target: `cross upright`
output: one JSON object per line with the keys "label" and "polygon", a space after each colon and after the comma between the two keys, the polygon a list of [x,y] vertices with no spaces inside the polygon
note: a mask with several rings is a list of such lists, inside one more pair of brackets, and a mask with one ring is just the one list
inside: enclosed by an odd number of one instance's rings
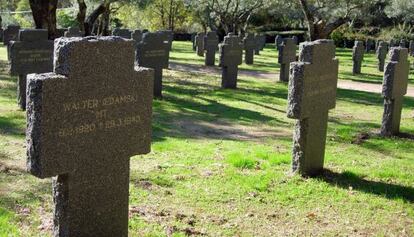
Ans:
{"label": "cross upright", "polygon": [[283,42],[283,37],[279,35],[277,35],[275,39],[275,47],[279,52],[279,48],[280,46]]}
{"label": "cross upright", "polygon": [[383,41],[382,40],[377,48],[377,49],[376,53],[378,61],[378,70],[381,72],[385,71],[384,70],[385,60],[388,53],[388,43]]}
{"label": "cross upright", "polygon": [[204,41],[205,33],[201,32],[199,33],[195,36],[195,40],[196,50],[198,56],[203,57],[204,55]]}
{"label": "cross upright", "polygon": [[219,45],[220,62],[219,65],[222,69],[222,88],[226,88],[235,89],[237,88],[238,65],[242,64],[243,45],[240,41],[240,38],[232,33],[229,33],[224,39],[223,43]]}
{"label": "cross upright", "polygon": [[18,76],[17,91],[17,99],[19,107],[24,111],[26,108],[26,75],[32,73],[40,73],[51,72],[53,69],[53,49],[54,45],[52,40],[48,40],[48,31],[43,29],[24,29],[19,31],[18,37],[18,41],[11,41],[9,45],[9,49],[11,66],[10,71],[11,75]]}
{"label": "cross upright", "polygon": [[138,65],[144,67],[148,67],[154,69],[154,96],[158,98],[162,98],[162,87],[163,69],[168,68],[169,64],[169,49],[170,47],[168,41],[166,41],[165,34],[160,32],[156,32],[152,33],[149,32],[144,34],[141,42],[137,44],[136,53],[136,60]]}
{"label": "cross upright", "polygon": [[282,82],[288,82],[289,80],[289,71],[290,63],[296,61],[296,45],[293,39],[291,38],[285,38],[279,48],[279,50],[278,61],[280,65],[280,71],[279,80]]}
{"label": "cross upright", "polygon": [[54,214],[54,236],[60,237],[75,236],[128,236],[129,157],[139,154],[145,154],[150,151],[152,106],[152,88],[153,74],[151,69],[134,67],[134,48],[133,41],[117,37],[86,37],[84,38],[60,38],[55,41],[54,73],[38,74],[29,74],[28,79],[27,138],[28,170],[34,175],[40,178],[53,177],[53,191],[55,207]]}
{"label": "cross upright", "polygon": [[256,45],[255,38],[253,34],[249,33],[248,32],[243,40],[245,53],[245,62],[247,65],[251,65],[254,64],[254,52]]}
{"label": "cross upright", "polygon": [[205,65],[208,66],[214,66],[215,64],[215,59],[216,53],[218,50],[218,48],[219,40],[216,32],[212,31],[211,31],[207,33],[204,38],[204,48],[206,53],[205,58]]}
{"label": "cross upright", "polygon": [[294,172],[298,172],[305,176],[310,176],[315,175],[321,172],[323,168],[328,118],[329,110],[335,108],[337,88],[339,61],[335,58],[335,46],[333,40],[316,40],[318,41],[302,43],[301,46],[299,62],[293,62],[291,65],[291,78],[289,82],[288,107],[287,114],[289,118],[297,119],[293,139],[292,168]]}
{"label": "cross upright", "polygon": [[404,97],[407,92],[408,79],[409,73],[408,48],[396,47],[390,49],[389,56],[389,61],[386,65],[384,74],[382,94],[384,98],[384,110],[381,129],[381,136],[387,136],[398,135],[400,131],[400,123]]}
{"label": "cross upright", "polygon": [[364,45],[363,41],[355,41],[355,43],[353,49],[353,53],[352,57],[353,63],[353,74],[360,74],[361,72],[362,62],[364,57],[364,53],[365,49],[364,50]]}

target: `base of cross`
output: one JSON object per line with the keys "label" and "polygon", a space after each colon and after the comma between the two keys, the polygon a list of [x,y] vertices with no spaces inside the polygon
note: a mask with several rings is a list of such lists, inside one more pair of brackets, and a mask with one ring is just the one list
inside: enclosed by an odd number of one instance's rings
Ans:
{"label": "base of cross", "polygon": [[237,89],[237,84],[238,70],[238,66],[224,66],[226,67],[222,67],[222,88],[227,89]]}

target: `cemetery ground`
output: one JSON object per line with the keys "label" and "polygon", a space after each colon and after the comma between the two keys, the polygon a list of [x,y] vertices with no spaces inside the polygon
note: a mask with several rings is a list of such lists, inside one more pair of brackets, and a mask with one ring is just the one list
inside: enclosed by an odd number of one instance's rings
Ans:
{"label": "cemetery ground", "polygon": [[[220,88],[221,78],[219,74],[215,75],[165,70],[163,100],[154,100],[152,152],[148,155],[132,157],[131,163],[129,236],[308,236],[312,235],[335,236],[414,236],[414,230],[414,123],[414,98],[405,97],[401,123],[402,136],[384,139],[378,136],[383,110],[383,101],[380,94],[338,89],[337,106],[330,114],[326,149],[325,174],[314,178],[303,178],[290,174],[291,151],[294,120],[286,118],[287,85],[274,79],[239,76],[238,90],[224,90]],[[16,104],[16,78],[8,76],[6,69],[6,50],[1,46],[0,51],[0,236],[50,236],[52,225],[51,179],[40,180],[25,172],[25,113],[19,110]],[[368,55],[362,69],[364,74],[352,77],[351,50],[337,49],[340,62],[340,79],[359,80],[381,84],[382,76],[376,69],[376,60],[374,54]],[[275,73],[277,59],[275,51],[269,46],[256,58],[257,66],[242,65],[241,69]],[[173,62],[201,64],[205,61],[193,52],[189,43],[174,42]],[[414,74],[410,73],[410,84],[414,84]]]}

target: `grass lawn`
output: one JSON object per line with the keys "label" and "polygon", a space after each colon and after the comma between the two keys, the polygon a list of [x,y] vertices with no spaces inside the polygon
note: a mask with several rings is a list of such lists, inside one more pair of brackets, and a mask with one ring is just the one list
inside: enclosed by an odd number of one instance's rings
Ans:
{"label": "grass lawn", "polygon": [[[378,61],[374,52],[366,53],[364,59],[362,73],[361,75],[352,75],[352,49],[337,48],[337,53],[336,55],[340,62],[339,79],[381,84],[383,79],[383,73],[377,70],[377,65]],[[278,63],[278,52],[272,44],[267,44],[266,48],[259,56],[255,55],[255,65],[250,65],[242,64],[239,68],[244,70],[257,71],[264,73],[275,73],[279,74],[280,70],[280,67]],[[192,51],[192,46],[191,42],[179,42],[175,41],[173,45],[173,51],[171,54],[171,62],[200,65],[204,65],[204,57],[197,56],[196,52]],[[414,57],[410,57],[410,63],[413,70],[410,71],[409,84],[414,85]],[[216,56],[216,64],[218,64],[219,57],[217,53]]]}
{"label": "grass lawn", "polygon": [[[377,136],[382,114],[382,98],[377,94],[338,89],[337,108],[330,113],[325,165],[326,171],[323,176],[306,179],[289,173],[290,167],[291,140],[294,121],[285,117],[287,85],[269,80],[244,77],[239,79],[239,90],[220,90],[220,77],[165,70],[164,100],[154,101],[152,153],[131,158],[130,211],[129,228],[130,236],[308,236],[414,236],[414,111],[414,98],[406,98],[401,123],[401,131],[412,137],[383,139]],[[25,113],[16,109],[16,78],[8,76],[5,70],[5,48],[1,47],[0,55],[0,236],[51,236],[52,210],[51,179],[40,180],[25,172]],[[187,63],[202,63],[191,50],[190,44],[174,43],[173,61],[182,56]],[[268,47],[260,58],[260,70],[271,70],[272,64],[264,62],[272,57],[272,50]],[[337,54],[349,54],[349,51],[341,51]],[[372,68],[365,65],[363,72]],[[362,80],[372,80],[365,76]]]}

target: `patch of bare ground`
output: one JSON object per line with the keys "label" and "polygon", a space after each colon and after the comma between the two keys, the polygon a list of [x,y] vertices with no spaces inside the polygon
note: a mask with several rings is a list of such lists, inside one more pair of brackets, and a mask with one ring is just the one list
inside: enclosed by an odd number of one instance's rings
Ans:
{"label": "patch of bare ground", "polygon": [[261,124],[255,124],[254,126],[238,124],[233,122],[227,122],[227,121],[218,119],[214,121],[202,121],[196,120],[185,119],[181,120],[175,121],[176,128],[178,128],[179,132],[186,135],[190,138],[197,138],[220,139],[228,140],[253,141],[259,141],[264,139],[273,138],[287,137],[291,136],[291,132],[289,128],[271,127]]}

